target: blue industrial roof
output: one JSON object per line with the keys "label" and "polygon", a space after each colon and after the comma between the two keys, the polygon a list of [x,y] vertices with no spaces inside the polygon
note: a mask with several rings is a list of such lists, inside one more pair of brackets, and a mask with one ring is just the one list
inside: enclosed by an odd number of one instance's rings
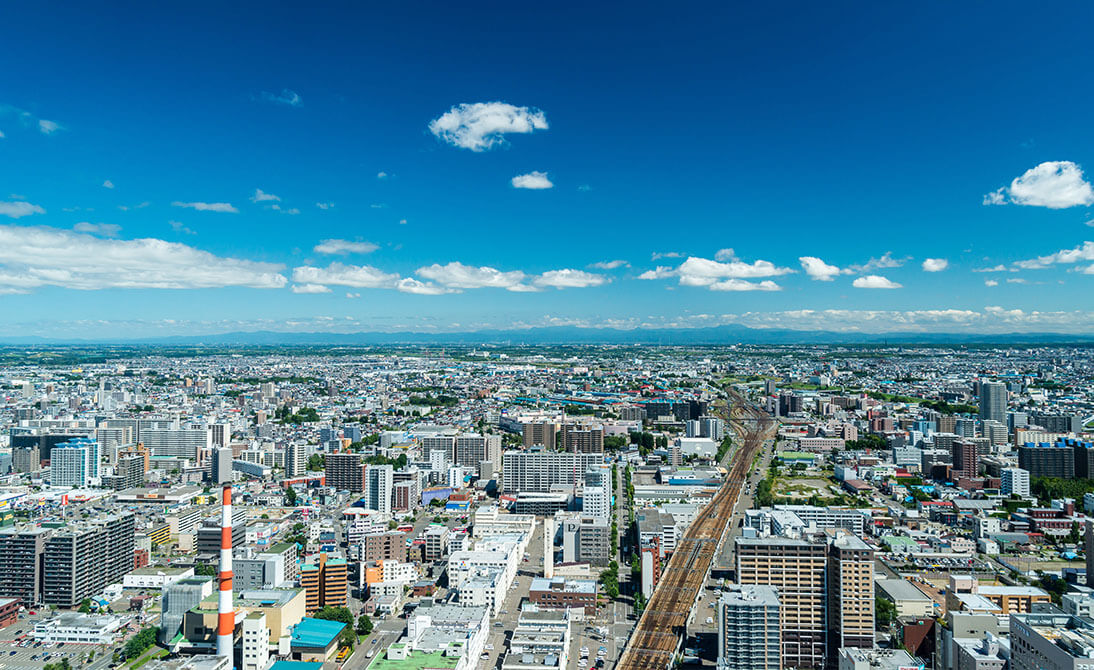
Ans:
{"label": "blue industrial roof", "polygon": [[325,648],[331,644],[346,625],[341,622],[309,618],[305,618],[292,629],[291,647]]}
{"label": "blue industrial roof", "polygon": [[322,667],[323,664],[318,662],[290,661],[276,661],[268,670],[316,670]]}

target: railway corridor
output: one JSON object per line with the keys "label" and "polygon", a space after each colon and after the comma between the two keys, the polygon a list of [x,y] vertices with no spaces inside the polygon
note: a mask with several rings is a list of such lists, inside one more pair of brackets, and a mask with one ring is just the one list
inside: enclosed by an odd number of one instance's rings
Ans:
{"label": "railway corridor", "polygon": [[666,669],[670,667],[686,633],[687,621],[702,589],[744,483],[747,479],[752,462],[776,424],[766,412],[754,406],[734,391],[730,391],[732,415],[728,418],[743,429],[736,434],[743,435],[743,440],[732,456],[733,464],[723,485],[688,528],[669,561],[616,667],[621,670]]}

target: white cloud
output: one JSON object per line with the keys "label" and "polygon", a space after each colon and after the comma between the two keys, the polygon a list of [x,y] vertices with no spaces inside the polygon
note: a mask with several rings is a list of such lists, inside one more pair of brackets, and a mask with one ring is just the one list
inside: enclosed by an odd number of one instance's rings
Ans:
{"label": "white cloud", "polygon": [[949,260],[942,258],[926,258],[922,264],[922,269],[926,272],[938,272],[946,270],[949,266]]}
{"label": "white cloud", "polygon": [[991,267],[979,268],[972,270],[973,272],[980,273],[999,272],[1003,272],[1007,270],[1006,266],[1002,264],[999,264]]}
{"label": "white cloud", "polygon": [[384,171],[379,171],[376,176],[378,180],[383,180],[388,178],[390,176]]}
{"label": "white cloud", "polygon": [[985,286],[992,287],[998,286],[999,284],[1000,283],[996,280],[990,279],[984,281]]}
{"label": "white cloud", "polygon": [[114,189],[115,187],[114,183],[111,180],[107,179],[102,184],[103,187],[109,189]]}
{"label": "white cloud", "polygon": [[651,254],[651,260],[656,261],[663,258],[679,258],[684,256],[684,254],[680,252],[655,252]]}
{"label": "white cloud", "polygon": [[293,282],[302,283],[344,286],[354,288],[394,288],[399,279],[399,275],[386,273],[372,266],[363,266],[347,265],[335,262],[324,268],[309,266],[300,266],[293,269],[292,278]]}
{"label": "white cloud", "polygon": [[663,279],[676,276],[676,269],[669,266],[658,266],[653,270],[648,270],[639,275],[638,279],[651,280]]}
{"label": "white cloud", "polygon": [[544,272],[532,282],[537,286],[544,287],[553,287],[558,289],[571,288],[584,288],[603,285],[611,280],[605,276],[574,269],[561,269]]}
{"label": "white cloud", "polygon": [[316,202],[315,205],[318,208],[322,210],[328,210],[334,207],[334,202]]}
{"label": "white cloud", "polygon": [[690,257],[677,268],[676,272],[680,278],[679,284],[689,286],[710,286],[719,280],[728,278],[745,279],[770,277],[793,273],[792,268],[778,267],[766,260],[758,260],[752,263],[736,260],[728,262],[722,262],[696,257]]}
{"label": "white cloud", "polygon": [[2,139],[6,137],[4,133],[1,130],[0,132],[0,139]]}
{"label": "white cloud", "polygon": [[263,101],[294,107],[298,107],[302,106],[302,99],[297,93],[289,89],[285,88],[278,94],[262,91],[261,96]]}
{"label": "white cloud", "polygon": [[36,214],[43,214],[47,211],[40,206],[23,201],[14,201],[4,202],[0,201],[0,215],[2,215],[17,219],[26,216]]}
{"label": "white cloud", "polygon": [[715,260],[720,261],[726,261],[737,260],[737,257],[733,248],[724,248],[717,251],[714,256]]}
{"label": "white cloud", "polygon": [[58,122],[42,119],[38,120],[38,126],[41,133],[48,135],[63,129],[63,128]]}
{"label": "white cloud", "polygon": [[405,225],[408,223],[407,219],[403,218],[404,219],[400,219],[398,223],[401,225]]}
{"label": "white cloud", "polygon": [[450,289],[438,286],[434,284],[426,282],[422,282],[413,278],[405,278],[398,281],[396,287],[401,292],[420,295],[439,295],[447,293],[458,292],[458,289]]}
{"label": "white cloud", "polygon": [[[119,205],[118,209],[122,211],[128,211],[132,210],[146,208],[151,204],[147,201],[140,203],[136,205],[129,206],[123,205]],[[93,211],[89,207],[86,211]]]}
{"label": "white cloud", "polygon": [[177,207],[190,208],[199,211],[205,211],[225,213],[238,213],[239,210],[229,203],[184,202],[176,201],[171,204]]}
{"label": "white cloud", "polygon": [[256,188],[254,195],[250,199],[251,201],[257,203],[259,202],[272,201],[278,202],[282,199],[276,195],[268,193]]}
{"label": "white cloud", "polygon": [[719,291],[779,291],[783,289],[775,282],[770,280],[766,280],[759,282],[752,282],[741,279],[728,279],[709,285],[710,290]]}
{"label": "white cloud", "polygon": [[121,230],[121,226],[116,224],[79,222],[72,227],[75,231],[112,237],[116,236]]}
{"label": "white cloud", "polygon": [[604,261],[593,263],[588,267],[604,270],[613,270],[622,267],[630,267],[629,263],[623,260],[613,260],[609,261]]}
{"label": "white cloud", "polygon": [[1028,280],[1021,278],[1007,278],[1006,281],[1007,283],[1016,284],[1029,284]]}
{"label": "white cloud", "polygon": [[1043,269],[1055,264],[1072,264],[1077,262],[1094,260],[1094,242],[1086,241],[1083,244],[1072,249],[1061,250],[1055,253],[1031,259],[1015,262],[1014,267],[1018,269]]}
{"label": "white cloud", "polygon": [[193,235],[197,233],[191,229],[181,222],[172,220],[168,222],[173,231],[186,234]]}
{"label": "white cloud", "polygon": [[844,272],[839,267],[825,263],[821,258],[810,256],[798,257],[803,270],[811,279],[819,281],[831,281],[837,276]]}
{"label": "white cloud", "polygon": [[893,282],[885,277],[877,275],[867,275],[867,276],[856,278],[853,282],[852,286],[856,288],[875,289],[893,289],[902,288],[901,284]]}
{"label": "white cloud", "polygon": [[868,273],[878,269],[885,269],[901,267],[909,258],[907,257],[899,259],[893,258],[892,252],[888,251],[879,258],[872,258],[864,264],[849,266],[848,270],[853,273]]}
{"label": "white cloud", "polygon": [[378,245],[365,241],[351,241],[339,239],[327,239],[322,241],[312,249],[316,253],[332,255],[365,254],[375,251],[378,247]]}
{"label": "white cloud", "polygon": [[24,290],[48,285],[87,290],[110,288],[147,288],[180,289],[238,286],[257,288],[281,288],[287,279],[279,272],[282,266],[214,255],[187,245],[151,238],[127,240],[106,239],[76,232],[44,227],[0,226],[0,285]]}
{"label": "white cloud", "polygon": [[300,210],[297,208],[284,208],[279,204],[274,204],[269,206],[269,209],[288,215],[296,215],[300,214]]}
{"label": "white cloud", "polygon": [[526,107],[519,107],[501,102],[459,104],[440,117],[430,122],[429,129],[436,137],[454,146],[480,152],[505,142],[504,135],[510,133],[524,134],[547,129],[548,125],[543,111]]}
{"label": "white cloud", "polygon": [[504,288],[508,290],[514,290],[524,282],[525,274],[519,270],[504,272],[488,266],[478,267],[465,265],[459,262],[451,262],[445,265],[435,264],[417,269],[416,274],[430,280],[435,281],[448,288],[470,289],[483,288]]}
{"label": "white cloud", "polygon": [[537,190],[550,189],[555,185],[549,179],[547,173],[536,171],[513,177],[511,181],[513,187],[516,188]]}
{"label": "white cloud", "polygon": [[291,289],[293,293],[302,294],[318,294],[329,293],[332,291],[329,287],[318,284],[294,284]]}
{"label": "white cloud", "polygon": [[1079,165],[1070,161],[1048,161],[1035,166],[1013,180],[1008,187],[1003,187],[984,196],[984,205],[1001,205],[1008,202],[1020,205],[1044,207],[1052,209],[1060,209],[1094,204],[1094,190],[1084,178],[1083,171]]}
{"label": "white cloud", "polygon": [[577,187],[578,192],[588,192],[592,190],[591,186],[590,186],[586,184],[582,184]]}
{"label": "white cloud", "polygon": [[356,299],[361,297],[361,294],[358,292],[347,292],[344,296],[348,299]]}

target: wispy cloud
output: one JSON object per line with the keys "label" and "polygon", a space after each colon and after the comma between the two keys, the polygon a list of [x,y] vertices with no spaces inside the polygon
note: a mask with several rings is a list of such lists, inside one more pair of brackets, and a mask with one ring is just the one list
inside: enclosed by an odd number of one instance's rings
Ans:
{"label": "wispy cloud", "polygon": [[604,270],[613,270],[622,267],[630,267],[629,263],[623,260],[612,260],[610,261],[603,261],[590,264],[589,267],[592,268]]}
{"label": "wispy cloud", "polygon": [[880,269],[885,269],[902,267],[911,257],[897,258],[893,258],[892,252],[888,251],[879,258],[872,258],[864,264],[848,266],[848,270],[853,273],[864,274]]}
{"label": "wispy cloud", "polygon": [[770,280],[766,280],[759,282],[752,282],[740,279],[728,279],[709,285],[710,290],[717,291],[779,291],[783,288],[775,282]]}
{"label": "wispy cloud", "polygon": [[173,231],[180,233],[191,235],[197,234],[191,229],[181,222],[172,220],[168,222]]}
{"label": "wispy cloud", "polygon": [[199,202],[188,202],[174,201],[171,206],[193,209],[199,211],[204,211],[224,213],[239,213],[238,209],[229,203],[217,202],[213,203]]}
{"label": "wispy cloud", "polygon": [[110,237],[115,237],[121,232],[121,226],[116,224],[85,222],[77,222],[73,227],[74,231],[99,235]]}
{"label": "wispy cloud", "polygon": [[318,294],[331,293],[332,291],[329,287],[318,284],[294,284],[291,289],[293,293],[302,294]]}
{"label": "wispy cloud", "polygon": [[331,255],[366,254],[374,252],[379,246],[370,242],[358,240],[354,241],[339,239],[324,239],[312,249],[317,253]]}
{"label": "wispy cloud", "polygon": [[40,206],[23,201],[12,201],[4,202],[0,201],[0,215],[18,219],[27,216],[35,214],[43,214],[47,211]]}
{"label": "wispy cloud", "polygon": [[398,274],[387,273],[377,268],[370,266],[347,265],[335,262],[324,268],[309,266],[301,266],[293,269],[292,281],[302,284],[313,284],[343,286],[353,288],[394,288],[399,278]]}
{"label": "wispy cloud", "polygon": [[534,171],[530,173],[516,176],[512,178],[511,183],[514,188],[536,190],[550,189],[554,186],[545,172]]}
{"label": "wispy cloud", "polygon": [[327,210],[331,209],[335,206],[333,202],[316,202],[315,205],[318,208],[322,210]]}
{"label": "wispy cloud", "polygon": [[608,283],[610,279],[602,275],[573,269],[559,269],[545,272],[533,280],[534,285],[540,287],[552,287],[557,289],[572,288],[584,288],[598,286]]}
{"label": "wispy cloud", "polygon": [[302,97],[295,92],[285,87],[280,93],[274,93],[263,91],[260,95],[261,99],[267,102],[293,107],[302,107]]}
{"label": "wispy cloud", "polygon": [[111,180],[107,179],[102,184],[103,187],[109,189],[114,189],[115,187],[114,183]]}
{"label": "wispy cloud", "polygon": [[279,196],[269,193],[267,193],[260,189],[255,188],[255,194],[249,199],[255,203],[270,201],[279,202],[282,200]]}
{"label": "wispy cloud", "polygon": [[65,129],[60,124],[54,121],[44,119],[40,119],[38,122],[39,131],[43,134],[50,135],[60,130]]}
{"label": "wispy cloud", "polygon": [[435,136],[451,145],[477,152],[484,151],[505,143],[505,134],[524,134],[547,129],[548,124],[543,112],[533,108],[516,106],[502,102],[458,104],[442,115],[430,122],[429,129]]}
{"label": "wispy cloud", "polygon": [[436,264],[419,268],[415,274],[438,283],[448,288],[467,289],[490,288],[501,288],[509,290],[514,290],[524,282],[526,275],[520,270],[504,272],[490,266],[471,266],[455,261],[444,265]]}
{"label": "wispy cloud", "polygon": [[811,279],[819,281],[831,281],[839,275],[846,272],[837,266],[825,263],[822,259],[812,256],[799,257],[799,261],[803,270]]}
{"label": "wispy cloud", "polygon": [[983,201],[984,205],[1001,205],[1009,203],[1021,205],[1060,209],[1094,204],[1094,190],[1084,177],[1081,167],[1076,163],[1069,161],[1048,161],[1035,166],[1013,180],[1009,186],[1000,188],[984,196]]}
{"label": "wispy cloud", "polygon": [[1071,249],[1064,249],[1054,253],[1027,260],[1022,260],[1014,263],[1014,268],[1027,270],[1047,268],[1057,264],[1072,264],[1087,261],[1094,261],[1094,242],[1086,241],[1080,245]]}

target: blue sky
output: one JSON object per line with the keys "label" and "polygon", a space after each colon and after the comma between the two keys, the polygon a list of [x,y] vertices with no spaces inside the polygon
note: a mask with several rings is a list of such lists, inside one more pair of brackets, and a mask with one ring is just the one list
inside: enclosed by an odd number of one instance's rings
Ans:
{"label": "blue sky", "polygon": [[528,6],[485,4],[457,11],[442,2],[405,6],[192,4],[184,15],[140,3],[94,6],[28,6],[9,12],[0,30],[7,58],[0,102],[0,333],[107,337],[244,330],[465,330],[567,324],[593,327],[746,326],[869,331],[1090,332],[1094,316],[1088,300],[1094,271],[1091,108],[1088,5],[1029,13],[1028,5],[957,6],[819,5],[730,6],[726,3]]}

